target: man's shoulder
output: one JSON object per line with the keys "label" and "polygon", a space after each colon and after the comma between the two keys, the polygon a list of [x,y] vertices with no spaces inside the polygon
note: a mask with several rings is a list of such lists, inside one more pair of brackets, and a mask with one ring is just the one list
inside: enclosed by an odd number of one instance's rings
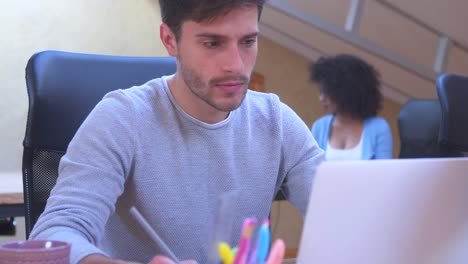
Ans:
{"label": "man's shoulder", "polygon": [[252,118],[248,120],[252,120],[258,124],[262,123],[270,127],[273,126],[282,126],[290,124],[304,123],[295,111],[285,103],[281,101],[280,97],[278,95],[271,93],[267,93],[252,91],[248,91],[247,95],[243,104],[242,109],[242,113]]}
{"label": "man's shoulder", "polygon": [[259,92],[248,89],[247,92],[246,98],[247,102],[252,103],[257,103],[261,104],[268,103],[278,103],[280,102],[279,97],[275,94],[271,93]]}
{"label": "man's shoulder", "polygon": [[247,94],[244,100],[242,108],[247,110],[249,115],[262,116],[270,118],[274,117],[278,117],[284,114],[284,112],[292,111],[289,107],[280,100],[279,96],[273,93],[267,93],[248,90]]}
{"label": "man's shoulder", "polygon": [[150,80],[145,83],[138,85],[133,86],[125,89],[121,89],[124,93],[126,95],[135,99],[140,98],[145,98],[157,95],[159,93],[164,91],[164,82],[163,78],[156,78],[151,80]]}
{"label": "man's shoulder", "polygon": [[123,88],[112,91],[105,95],[104,99],[112,99],[128,104],[144,105],[144,104],[154,100],[156,97],[160,97],[164,92],[163,87],[164,83],[162,78],[157,78],[148,81],[145,83],[126,88]]}
{"label": "man's shoulder", "polygon": [[249,89],[247,92],[243,102],[241,106],[242,109],[247,109],[249,112],[254,111],[268,111],[268,112],[272,110],[272,108],[277,108],[277,106],[280,102],[280,101],[277,95],[270,93],[259,92],[253,91]]}

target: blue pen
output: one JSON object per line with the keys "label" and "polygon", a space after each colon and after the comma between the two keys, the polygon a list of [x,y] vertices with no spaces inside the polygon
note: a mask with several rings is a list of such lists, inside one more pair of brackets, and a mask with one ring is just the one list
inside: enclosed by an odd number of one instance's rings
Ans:
{"label": "blue pen", "polygon": [[265,261],[267,257],[269,250],[271,236],[269,226],[269,221],[267,218],[262,224],[260,228],[258,233],[257,252],[257,264],[264,264]]}

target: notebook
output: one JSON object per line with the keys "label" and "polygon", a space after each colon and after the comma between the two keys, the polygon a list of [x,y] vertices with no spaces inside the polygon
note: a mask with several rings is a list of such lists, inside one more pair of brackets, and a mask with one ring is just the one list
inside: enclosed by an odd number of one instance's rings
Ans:
{"label": "notebook", "polygon": [[324,162],[318,169],[306,216],[296,264],[397,264],[411,264],[468,263],[468,158],[459,159],[406,159],[367,161],[348,161]]}

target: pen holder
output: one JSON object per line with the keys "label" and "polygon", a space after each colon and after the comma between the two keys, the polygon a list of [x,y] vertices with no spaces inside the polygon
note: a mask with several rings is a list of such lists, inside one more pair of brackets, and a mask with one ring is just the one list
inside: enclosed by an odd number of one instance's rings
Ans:
{"label": "pen holder", "polygon": [[18,241],[6,243],[0,245],[0,264],[17,264],[19,263],[24,264],[70,264],[70,244],[59,241],[35,240],[28,240],[26,241]]}

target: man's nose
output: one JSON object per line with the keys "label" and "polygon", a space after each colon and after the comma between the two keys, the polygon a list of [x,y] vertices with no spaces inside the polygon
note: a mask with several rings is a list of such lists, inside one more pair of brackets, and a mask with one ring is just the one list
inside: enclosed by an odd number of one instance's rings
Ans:
{"label": "man's nose", "polygon": [[223,66],[223,71],[231,73],[241,73],[243,69],[244,65],[243,59],[239,48],[238,45],[231,45],[226,51],[226,53],[224,57]]}

